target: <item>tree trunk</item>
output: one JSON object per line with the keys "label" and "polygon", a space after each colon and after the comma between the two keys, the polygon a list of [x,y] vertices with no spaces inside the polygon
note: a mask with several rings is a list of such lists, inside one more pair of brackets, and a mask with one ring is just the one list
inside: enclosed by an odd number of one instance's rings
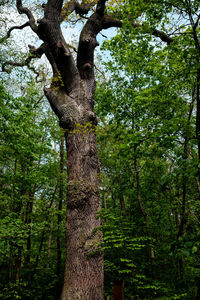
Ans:
{"label": "tree trunk", "polygon": [[196,300],[200,300],[200,282],[198,282],[197,289],[197,291]]}
{"label": "tree trunk", "polygon": [[[137,199],[140,210],[144,218],[147,234],[150,240],[150,244],[151,242],[152,238],[149,223],[148,216],[142,204],[141,197],[141,193],[140,176],[138,163],[136,158],[135,156],[134,163],[136,176],[137,192]],[[152,277],[154,280],[155,276],[155,259],[154,248],[150,245],[150,256],[152,271]]]}
{"label": "tree trunk", "polygon": [[[148,216],[143,206],[141,197],[141,193],[140,174],[139,165],[136,154],[137,146],[135,146],[133,150],[134,156],[134,165],[136,180],[137,197],[137,201],[141,212],[144,218],[147,234],[150,240],[150,244],[152,242],[152,238],[151,233]],[[154,249],[151,244],[150,247],[150,257],[152,272],[152,277],[154,280],[155,276],[155,258]],[[134,134],[135,128],[135,113],[133,110],[132,115],[132,128]]]}
{"label": "tree trunk", "polygon": [[57,225],[57,264],[56,268],[57,274],[56,293],[56,299],[60,299],[60,295],[62,290],[61,261],[62,254],[61,245],[61,217],[64,195],[63,173],[64,171],[64,136],[61,136],[60,149],[60,173],[59,192],[59,201],[58,206]]}
{"label": "tree trunk", "polygon": [[121,182],[120,173],[117,173],[117,179],[119,190],[119,194],[120,206],[122,213],[123,217],[126,218],[126,210],[124,198],[123,193],[123,191],[121,187]]}
{"label": "tree trunk", "polygon": [[[46,94],[53,109],[58,112],[60,123],[64,129],[67,149],[67,201],[66,244],[67,252],[64,285],[61,297],[62,300],[95,300],[99,300],[103,299],[103,253],[98,251],[98,246],[102,240],[102,235],[99,231],[95,232],[93,231],[101,225],[100,220],[96,218],[96,213],[100,210],[99,187],[98,178],[99,170],[96,143],[95,129],[96,125],[96,119],[93,111],[93,101],[94,93],[91,95],[86,93],[93,82],[89,81],[81,84],[81,90],[79,99],[84,105],[79,105],[69,97],[62,90],[46,89]],[[88,102],[88,96],[92,97]]]}
{"label": "tree trunk", "polygon": [[117,280],[119,281],[114,281],[113,290],[113,298],[111,299],[116,300],[124,300],[124,280]]}
{"label": "tree trunk", "polygon": [[98,246],[102,241],[102,234],[98,231],[94,234],[94,230],[101,225],[100,220],[95,217],[100,208],[99,186],[98,181],[99,170],[96,143],[95,129],[96,125],[96,118],[93,109],[95,84],[94,77],[80,81],[80,89],[77,97],[68,96],[64,90],[52,87],[45,90],[46,95],[53,109],[59,118],[60,122],[60,126],[64,129],[67,149],[67,198],[66,249],[67,253],[63,291],[62,290],[61,300],[76,300],[80,299],[89,300],[99,300],[103,299],[103,253],[98,251]]}
{"label": "tree trunk", "polygon": [[103,257],[102,253],[96,252],[98,245],[101,241],[102,237],[100,231],[93,233],[94,229],[100,226],[100,220],[96,218],[96,214],[100,207],[98,183],[98,175],[99,169],[98,164],[94,126],[87,126],[87,124],[76,127],[66,134],[67,156],[68,181],[67,194],[67,222],[66,226],[67,246],[66,268],[64,286],[61,299],[64,300],[95,300],[99,300],[103,299]]}

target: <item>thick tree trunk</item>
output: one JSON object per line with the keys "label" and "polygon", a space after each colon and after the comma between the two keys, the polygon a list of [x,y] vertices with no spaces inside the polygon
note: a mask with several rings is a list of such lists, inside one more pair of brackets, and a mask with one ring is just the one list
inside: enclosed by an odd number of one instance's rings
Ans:
{"label": "thick tree trunk", "polygon": [[61,299],[64,300],[95,300],[99,300],[103,299],[103,257],[102,253],[96,252],[102,237],[99,231],[94,234],[94,229],[100,226],[100,220],[96,218],[96,214],[100,207],[98,184],[98,174],[99,170],[98,163],[96,145],[96,139],[93,126],[87,126],[87,122],[85,125],[75,128],[66,134],[67,154],[68,181],[67,196],[67,226],[66,224],[67,246],[66,270],[65,277],[64,286]]}
{"label": "thick tree trunk", "polygon": [[96,128],[96,118],[93,111],[93,107],[94,87],[94,80],[87,80],[81,81],[80,93],[78,99],[74,99],[70,97],[62,90],[58,90],[54,88],[46,89],[46,94],[52,107],[57,113],[60,120],[60,125],[64,128],[67,148],[67,201],[66,244],[67,255],[65,272],[64,285],[61,297],[62,300],[103,300],[103,253],[98,251],[99,244],[102,242],[102,235],[99,231],[95,231],[101,224],[96,215],[100,209],[99,188],[98,178],[99,172],[98,159],[96,145],[95,126]]}
{"label": "thick tree trunk", "polygon": [[99,171],[95,132],[96,122],[96,118],[93,111],[95,82],[93,77],[80,80],[79,92],[77,96],[69,96],[62,88],[58,89],[53,87],[45,90],[46,95],[53,109],[59,118],[60,122],[60,126],[64,129],[67,149],[67,198],[66,247],[67,255],[65,272],[64,285],[61,297],[62,300],[99,300],[103,299],[103,253],[98,251],[98,246],[102,241],[102,235],[99,230],[94,234],[94,230],[101,225],[99,219],[95,216],[100,209],[99,188],[98,179]]}
{"label": "thick tree trunk", "polygon": [[57,274],[56,293],[56,299],[60,299],[60,297],[62,289],[62,282],[61,263],[62,254],[61,243],[61,223],[62,219],[61,216],[63,204],[64,196],[64,185],[63,181],[64,163],[64,136],[61,136],[60,147],[60,173],[59,192],[59,201],[58,206],[57,225],[57,264],[56,268]]}

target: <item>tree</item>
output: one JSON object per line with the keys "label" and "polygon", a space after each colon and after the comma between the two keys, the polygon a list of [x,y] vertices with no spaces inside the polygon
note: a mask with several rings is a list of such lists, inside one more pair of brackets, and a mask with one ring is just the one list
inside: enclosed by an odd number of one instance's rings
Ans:
{"label": "tree", "polygon": [[[17,0],[16,5],[18,12],[27,16],[28,21],[22,25],[13,27],[8,31],[7,38],[14,29],[22,29],[29,26],[32,30],[43,42],[39,48],[29,45],[30,54],[24,62],[8,61],[2,64],[3,71],[8,71],[8,66],[21,66],[30,65],[31,59],[40,57],[45,54],[52,68],[53,76],[50,88],[44,88],[45,94],[53,110],[59,119],[60,127],[64,129],[67,149],[67,213],[66,234],[67,240],[66,247],[67,255],[64,285],[61,299],[103,299],[103,252],[96,252],[91,256],[91,252],[97,251],[97,246],[102,238],[99,232],[93,233],[94,229],[100,225],[100,219],[96,219],[96,213],[100,209],[98,179],[99,170],[96,146],[95,128],[97,123],[94,108],[95,79],[94,72],[94,50],[98,44],[96,38],[97,34],[103,29],[121,26],[121,22],[107,15],[105,11],[105,0],[93,1],[76,1],[50,0],[43,4],[44,16],[37,23],[30,9],[24,6],[21,0]],[[81,32],[78,47],[76,64],[68,45],[65,41],[61,29],[61,23],[73,12],[82,17],[88,13],[92,7],[95,11],[90,15]]]}

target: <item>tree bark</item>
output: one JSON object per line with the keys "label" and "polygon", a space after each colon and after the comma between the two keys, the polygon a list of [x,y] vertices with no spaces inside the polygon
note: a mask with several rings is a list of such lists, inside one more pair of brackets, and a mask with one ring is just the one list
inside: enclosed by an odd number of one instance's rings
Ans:
{"label": "tree bark", "polygon": [[[66,134],[68,179],[67,196],[67,222],[66,226],[67,246],[66,268],[64,285],[61,300],[75,300],[79,299],[92,300],[99,300],[103,299],[103,257],[101,252],[95,253],[97,246],[100,242],[102,238],[100,232],[93,233],[94,229],[100,226],[100,220],[96,218],[96,214],[100,209],[99,199],[98,176],[99,171],[96,146],[96,139],[94,131],[94,127],[89,127],[88,130],[85,126],[81,128],[77,128]],[[92,251],[95,254],[91,255]]]}
{"label": "tree bark", "polygon": [[58,212],[57,221],[57,264],[56,268],[57,270],[57,275],[56,294],[56,299],[60,299],[60,298],[62,287],[61,260],[62,253],[61,244],[61,220],[62,222],[61,216],[63,204],[64,194],[63,174],[64,170],[64,136],[61,136],[60,147],[60,175],[59,194]]}

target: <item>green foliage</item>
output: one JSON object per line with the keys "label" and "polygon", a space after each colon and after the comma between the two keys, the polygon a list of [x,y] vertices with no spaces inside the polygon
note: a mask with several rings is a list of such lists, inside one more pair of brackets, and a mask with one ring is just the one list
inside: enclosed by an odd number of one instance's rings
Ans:
{"label": "green foliage", "polygon": [[103,239],[103,247],[105,258],[105,287],[107,295],[111,294],[113,281],[123,278],[126,282],[127,297],[135,293],[137,289],[146,288],[144,281],[145,281],[145,276],[141,274],[141,269],[139,263],[138,257],[143,253],[147,243],[148,238],[144,237],[136,237],[136,225],[124,219],[120,214],[120,210],[102,209],[100,215],[104,222],[104,225],[102,226],[104,238]]}
{"label": "green foliage", "polygon": [[[0,137],[1,144],[0,149],[0,169],[1,177],[0,184],[1,188],[0,197],[0,266],[3,271],[0,275],[0,299],[43,299],[47,297],[50,299],[54,299],[57,280],[56,265],[57,259],[56,244],[59,233],[64,246],[65,241],[64,232],[64,222],[65,206],[62,211],[58,210],[60,173],[59,168],[59,151],[57,154],[52,148],[52,142],[59,144],[61,133],[58,128],[57,122],[47,108],[41,97],[38,93],[33,84],[26,86],[26,94],[22,97],[13,97],[8,94],[2,86],[0,86],[0,102],[1,106],[0,127],[1,132]],[[62,224],[62,229],[60,233],[57,232],[57,215],[61,214]],[[62,262],[62,274],[64,266],[64,253],[63,251]]]}
{"label": "green foliage", "polygon": [[[115,37],[103,45],[103,50],[110,51],[112,60],[105,63],[106,70],[110,75],[108,82],[99,84],[96,93],[96,110],[101,120],[97,131],[98,135],[100,161],[101,169],[101,188],[102,206],[111,212],[116,220],[120,215],[121,219],[113,230],[106,232],[106,227],[114,221],[105,221],[105,236],[119,243],[119,250],[122,244],[123,252],[118,251],[115,258],[105,240],[105,248],[106,270],[110,276],[107,282],[113,281],[116,271],[119,279],[125,278],[125,295],[134,299],[195,299],[199,285],[199,229],[199,199],[198,154],[196,132],[196,113],[195,102],[196,76],[198,67],[197,60],[198,54],[196,49],[191,26],[186,21],[189,12],[182,2],[134,1],[124,1],[125,5],[114,9],[112,14],[119,14],[124,21],[122,28]],[[127,235],[134,238],[143,237],[144,248],[134,252],[130,262],[134,264],[132,274],[126,266],[130,258],[128,248],[118,239],[119,229],[127,222],[132,232]],[[160,37],[154,34],[154,29],[161,30],[173,37],[173,42],[168,45],[162,42]],[[192,18],[196,19],[195,13],[199,14],[199,5],[195,0],[191,5]],[[151,260],[150,249],[154,251],[155,259]],[[111,286],[107,290],[107,294],[111,295]],[[116,257],[119,261],[116,267]],[[127,270],[126,278],[123,272]]]}

